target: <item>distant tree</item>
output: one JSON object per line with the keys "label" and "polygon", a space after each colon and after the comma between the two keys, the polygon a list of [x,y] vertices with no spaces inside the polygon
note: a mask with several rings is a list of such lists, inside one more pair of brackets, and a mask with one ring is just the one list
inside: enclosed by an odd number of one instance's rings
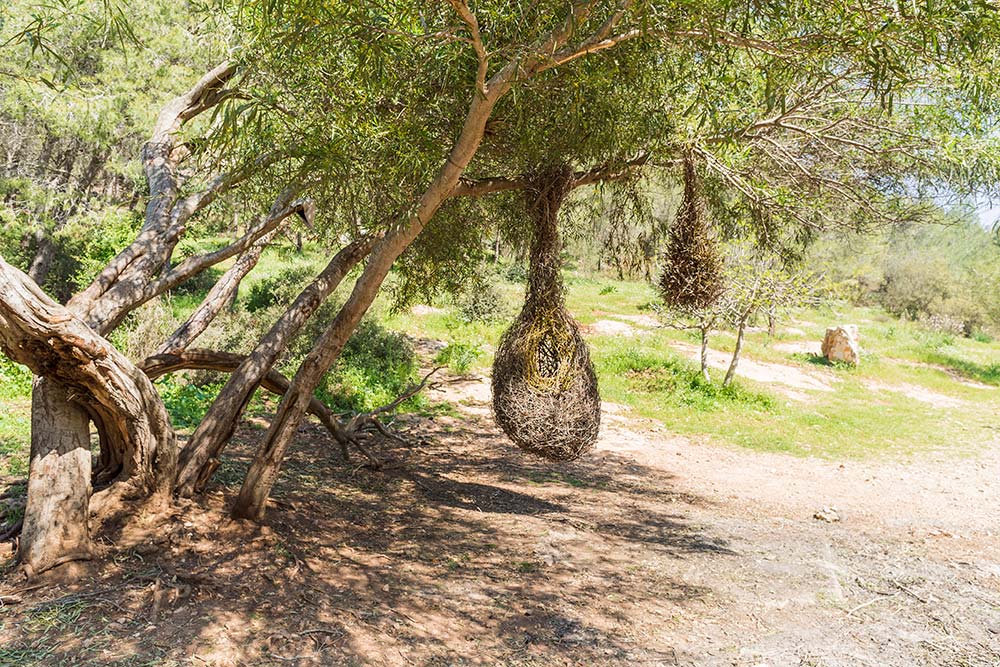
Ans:
{"label": "distant tree", "polygon": [[804,305],[812,295],[814,282],[804,273],[784,266],[780,258],[761,249],[740,244],[730,248],[727,254],[726,286],[718,307],[723,317],[736,331],[736,339],[732,357],[723,381],[723,386],[729,386],[734,378],[743,348],[745,328],[757,315],[766,315],[769,325],[769,333],[773,335],[773,328],[779,315],[791,308]]}
{"label": "distant tree", "polygon": [[734,378],[742,352],[746,327],[757,316],[763,315],[774,320],[785,310],[805,304],[812,291],[812,280],[804,273],[786,267],[780,257],[744,241],[721,244],[719,250],[719,288],[712,300],[690,301],[667,301],[663,310],[667,325],[673,328],[697,330],[700,337],[700,372],[705,382],[711,383],[708,358],[711,334],[721,327],[730,326],[736,333],[735,347],[722,386],[729,386]]}

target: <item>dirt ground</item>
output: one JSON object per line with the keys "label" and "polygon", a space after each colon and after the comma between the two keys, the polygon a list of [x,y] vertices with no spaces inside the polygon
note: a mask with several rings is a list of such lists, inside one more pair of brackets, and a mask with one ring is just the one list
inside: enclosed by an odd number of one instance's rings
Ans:
{"label": "dirt ground", "polygon": [[707,445],[676,437],[656,422],[633,419],[623,407],[606,404],[602,439],[596,452],[573,464],[553,465],[524,456],[497,432],[489,416],[487,383],[473,378],[437,392],[459,408],[461,417],[409,418],[397,425],[416,445],[383,444],[379,452],[394,463],[378,472],[345,463],[318,425],[304,426],[277,487],[265,528],[224,519],[260,429],[242,427],[217,483],[203,504],[182,505],[168,522],[152,516],[102,530],[100,546],[109,555],[76,587],[51,585],[29,590],[9,571],[1,591],[0,665],[412,665],[798,666],[1000,666],[1000,491],[1000,442],[977,459],[930,455],[908,463],[828,462]]}

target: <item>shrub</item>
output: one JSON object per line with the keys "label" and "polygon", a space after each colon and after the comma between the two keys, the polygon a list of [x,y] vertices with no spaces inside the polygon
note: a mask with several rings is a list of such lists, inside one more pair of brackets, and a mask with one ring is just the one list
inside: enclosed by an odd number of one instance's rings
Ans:
{"label": "shrub", "polygon": [[462,373],[467,372],[472,365],[477,360],[483,355],[483,349],[477,344],[469,344],[453,342],[446,345],[435,357],[434,362],[439,365],[445,365],[457,372]]}
{"label": "shrub", "polygon": [[25,367],[12,361],[0,353],[0,399],[26,398],[31,395],[32,382],[32,373]]}
{"label": "shrub", "polygon": [[158,297],[148,302],[129,314],[122,325],[112,332],[111,339],[117,348],[133,361],[141,361],[154,353],[157,346],[167,339],[180,324],[179,320],[174,317],[162,299]]}
{"label": "shrub", "polygon": [[178,429],[188,429],[196,427],[202,420],[221,389],[221,384],[217,383],[201,385],[186,381],[181,377],[170,375],[156,380],[157,389],[171,417],[172,424]]}
{"label": "shrub", "polygon": [[965,331],[965,324],[961,319],[942,314],[929,314],[931,315],[924,314],[919,319],[920,324],[929,330],[939,333],[944,333],[954,335],[964,335]]}
{"label": "shrub", "polygon": [[275,275],[264,279],[253,284],[248,291],[245,302],[246,309],[251,312],[262,310],[276,305],[283,306],[290,304],[312,278],[314,273],[312,268],[306,266],[288,267]]}
{"label": "shrub", "polygon": [[174,288],[173,292],[182,295],[202,295],[208,292],[215,284],[221,276],[223,272],[216,268],[212,267],[202,271]]}
{"label": "shrub", "polygon": [[491,323],[505,318],[508,310],[508,305],[503,295],[492,282],[484,281],[477,281],[471,288],[464,293],[457,303],[462,319],[468,322],[474,322]]}
{"label": "shrub", "polygon": [[505,273],[506,280],[513,283],[524,283],[527,279],[527,268],[522,262],[515,262],[508,267]]}
{"label": "shrub", "polygon": [[[418,371],[417,359],[411,343],[403,334],[387,330],[377,322],[364,320],[347,343],[334,367],[325,377],[316,394],[335,410],[346,412],[361,412],[370,410],[389,403],[401,394],[417,379]],[[421,405],[421,397],[415,397],[408,402],[409,408]]]}
{"label": "shrub", "polygon": [[989,343],[993,342],[994,338],[989,334],[983,331],[974,331],[970,337],[976,342],[985,343]]}

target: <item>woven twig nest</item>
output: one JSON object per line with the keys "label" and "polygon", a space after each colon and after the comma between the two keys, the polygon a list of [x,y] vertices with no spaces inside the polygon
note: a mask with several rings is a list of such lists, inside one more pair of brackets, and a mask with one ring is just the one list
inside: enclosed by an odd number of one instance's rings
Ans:
{"label": "woven twig nest", "polygon": [[596,377],[586,344],[576,323],[565,308],[559,267],[558,208],[568,192],[572,173],[566,168],[540,175],[528,195],[528,209],[535,225],[530,261],[528,289],[525,304],[519,316],[500,340],[493,365],[493,409],[496,422],[519,448],[550,460],[565,461],[576,459],[592,447],[597,439],[600,422],[600,401]]}
{"label": "woven twig nest", "polygon": [[704,200],[693,160],[689,157],[684,160],[684,191],[682,201],[671,231],[662,274],[659,283],[661,295],[668,307],[695,310],[711,306],[721,295],[723,290],[722,259],[717,243],[711,232]]}

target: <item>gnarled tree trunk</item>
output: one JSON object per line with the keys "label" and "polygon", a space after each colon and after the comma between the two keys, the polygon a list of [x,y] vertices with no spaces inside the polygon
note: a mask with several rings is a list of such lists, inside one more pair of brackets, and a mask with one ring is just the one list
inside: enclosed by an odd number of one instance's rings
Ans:
{"label": "gnarled tree trunk", "polygon": [[[21,559],[36,573],[75,557],[87,543],[76,526],[88,524],[80,518],[88,512],[90,491],[89,431],[85,417],[93,420],[100,432],[102,445],[112,451],[103,459],[116,465],[105,477],[115,480],[115,493],[168,498],[177,461],[175,436],[165,407],[148,377],[108,342],[44,293],[32,280],[0,258],[0,350],[46,379],[38,382],[40,393],[33,401],[32,459],[28,495],[24,522],[27,529],[21,540]],[[62,532],[67,530],[77,537],[67,540]]]}

